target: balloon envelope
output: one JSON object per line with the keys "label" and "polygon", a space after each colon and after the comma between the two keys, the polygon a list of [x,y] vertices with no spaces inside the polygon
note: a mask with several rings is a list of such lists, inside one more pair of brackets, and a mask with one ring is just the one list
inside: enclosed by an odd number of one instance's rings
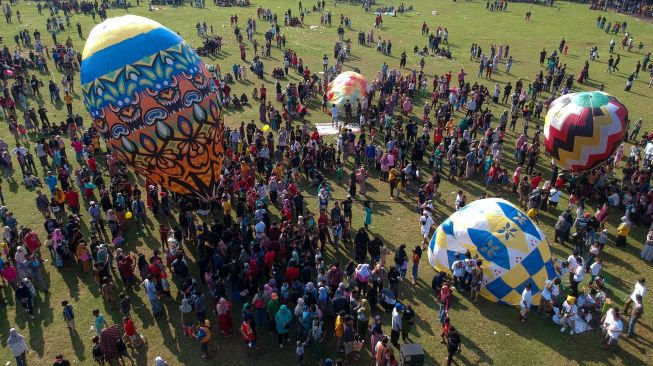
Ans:
{"label": "balloon envelope", "polygon": [[543,132],[546,150],[561,168],[573,171],[585,171],[594,168],[609,159],[614,153],[625,137],[627,114],[627,108],[614,97],[606,93],[598,91],[573,93],[561,96],[552,102],[547,113]]}
{"label": "balloon envelope", "polygon": [[328,87],[327,98],[329,101],[339,107],[345,104],[348,99],[353,105],[358,98],[365,97],[369,91],[369,86],[367,81],[364,76],[352,71],[348,71],[340,74],[330,83]]}
{"label": "balloon envelope", "polygon": [[428,255],[430,264],[440,271],[451,274],[456,253],[464,260],[464,254],[468,249],[474,259],[481,259],[484,274],[480,294],[491,301],[513,305],[519,305],[522,292],[528,282],[532,284],[533,303],[538,304],[540,293],[548,280],[553,280],[556,276],[549,246],[543,233],[529,217],[508,201],[496,198],[491,198],[474,201],[451,215],[438,227],[429,244]]}
{"label": "balloon envelope", "polygon": [[223,148],[222,142],[224,129],[215,84],[198,55],[180,36],[155,21],[139,16],[128,15],[106,20],[91,31],[82,55],[81,80],[85,104],[97,129],[114,155],[134,168],[137,173],[174,192],[194,195],[203,199],[215,198],[221,172]]}

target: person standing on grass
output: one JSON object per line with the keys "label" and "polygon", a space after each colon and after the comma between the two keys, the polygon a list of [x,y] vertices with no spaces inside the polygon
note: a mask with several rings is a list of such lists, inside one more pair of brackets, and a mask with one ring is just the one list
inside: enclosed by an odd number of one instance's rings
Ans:
{"label": "person standing on grass", "polygon": [[208,325],[208,320],[203,322],[198,322],[194,335],[197,340],[200,344],[200,349],[202,354],[200,358],[204,359],[208,357],[208,348],[209,342],[211,338],[211,331]]}
{"label": "person standing on grass", "polygon": [[633,308],[629,316],[629,323],[627,337],[630,338],[634,337],[635,333],[634,332],[635,326],[637,322],[641,317],[643,313],[643,301],[642,295],[638,294],[635,297]]}
{"label": "person standing on grass", "polygon": [[63,309],[63,316],[67,326],[71,331],[76,332],[75,325],[75,317],[72,305],[70,304],[69,304],[68,300],[63,300],[61,304]]}
{"label": "person standing on grass", "polygon": [[418,280],[419,262],[423,253],[422,251],[422,247],[420,245],[416,245],[412,253],[412,284],[415,285],[417,280]]}
{"label": "person standing on grass", "polygon": [[95,320],[94,321],[94,326],[97,333],[99,335],[104,328],[108,326],[104,317],[100,312],[98,308],[92,311]]}
{"label": "person standing on grass", "polygon": [[27,366],[26,359],[29,349],[25,340],[23,336],[17,332],[16,328],[11,328],[9,332],[9,336],[6,342],[7,346],[11,349],[13,357],[15,358],[17,366]]}
{"label": "person standing on grass", "polygon": [[624,305],[624,314],[628,313],[630,308],[636,300],[638,294],[642,299],[645,297],[647,290],[645,283],[645,278],[642,277],[638,279],[630,296],[627,300]]}
{"label": "person standing on grass", "polygon": [[407,305],[403,313],[402,326],[402,332],[401,332],[403,343],[410,343],[409,334],[415,322],[415,313],[411,305]]}
{"label": "person standing on grass", "polygon": [[462,351],[461,338],[459,334],[454,326],[450,326],[447,335],[447,348],[448,354],[446,362],[447,366],[451,365],[453,361],[453,357],[456,352],[461,353]]}
{"label": "person standing on grass", "polygon": [[292,314],[285,304],[281,305],[274,318],[274,322],[278,336],[279,347],[282,348],[284,347],[284,343],[288,342],[289,331],[292,320]]}
{"label": "person standing on grass", "polygon": [[519,319],[521,322],[525,322],[527,318],[527,314],[529,313],[532,302],[531,284],[529,281],[526,285],[522,293],[520,305],[520,310]]}
{"label": "person standing on grass", "polygon": [[92,355],[95,362],[101,366],[105,366],[106,362],[105,361],[104,355],[100,346],[99,341],[99,336],[95,336],[91,338],[91,340],[93,344],[92,349]]}
{"label": "person standing on grass", "polygon": [[399,347],[399,343],[398,342],[400,334],[402,330],[402,313],[403,305],[397,302],[392,312],[391,333],[391,342],[394,346]]}
{"label": "person standing on grass", "polygon": [[344,357],[345,363],[350,363],[352,356],[354,353],[354,342],[356,333],[354,329],[354,321],[352,315],[346,315],[345,320],[344,330],[343,337]]}
{"label": "person standing on grass", "polygon": [[483,276],[484,273],[481,267],[483,263],[481,259],[476,260],[476,266],[472,269],[470,285],[471,289],[471,297],[473,302],[478,302],[478,298],[482,284]]}

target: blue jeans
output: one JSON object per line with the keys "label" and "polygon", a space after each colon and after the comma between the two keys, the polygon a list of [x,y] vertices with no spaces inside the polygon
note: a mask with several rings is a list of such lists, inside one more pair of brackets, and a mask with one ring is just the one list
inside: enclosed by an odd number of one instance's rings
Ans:
{"label": "blue jeans", "polygon": [[20,355],[15,357],[16,361],[16,365],[19,366],[26,366],[26,363],[24,362],[24,358],[26,355],[26,353],[24,353]]}
{"label": "blue jeans", "polygon": [[413,279],[417,280],[418,276],[418,272],[419,264],[417,263],[413,263],[412,270],[412,275]]}
{"label": "blue jeans", "polygon": [[633,335],[634,337],[634,331],[637,320],[636,318],[631,317],[628,328],[628,336],[632,337]]}
{"label": "blue jeans", "polygon": [[441,325],[444,325],[444,321],[446,316],[446,312],[445,305],[441,304],[440,303],[439,316],[439,320]]}

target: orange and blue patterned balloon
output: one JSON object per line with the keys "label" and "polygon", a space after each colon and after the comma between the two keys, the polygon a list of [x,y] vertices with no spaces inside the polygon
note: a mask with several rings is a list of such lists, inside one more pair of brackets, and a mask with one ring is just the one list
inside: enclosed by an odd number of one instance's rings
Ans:
{"label": "orange and blue patterned balloon", "polygon": [[626,107],[618,101],[615,97],[600,91],[574,93],[563,95],[552,102],[547,113],[543,130],[546,149],[560,168],[577,172],[590,170],[602,164],[612,156],[625,137],[628,112]]}
{"label": "orange and blue patterned balloon", "polygon": [[339,107],[345,104],[348,99],[352,105],[356,103],[357,99],[365,97],[369,91],[369,87],[367,79],[358,73],[351,71],[340,73],[328,86],[327,98],[329,101]]}
{"label": "orange and blue patterned balloon", "polygon": [[114,155],[132,167],[140,175],[149,179],[171,191],[186,195],[192,195],[204,200],[216,198],[222,167],[224,126],[221,117],[221,106],[217,96],[215,83],[198,55],[180,36],[155,21],[140,16],[128,15],[106,20],[91,31],[82,53],[81,80],[85,104],[97,129]]}

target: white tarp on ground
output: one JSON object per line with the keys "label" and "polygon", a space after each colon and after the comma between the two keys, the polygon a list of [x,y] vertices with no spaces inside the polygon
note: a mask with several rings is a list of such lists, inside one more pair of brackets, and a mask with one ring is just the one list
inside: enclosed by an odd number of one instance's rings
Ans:
{"label": "white tarp on ground", "polygon": [[[339,128],[335,126],[330,123],[316,123],[315,126],[320,136],[337,135],[340,133]],[[350,130],[354,133],[360,133],[360,126],[357,124],[349,124],[344,127]]]}

